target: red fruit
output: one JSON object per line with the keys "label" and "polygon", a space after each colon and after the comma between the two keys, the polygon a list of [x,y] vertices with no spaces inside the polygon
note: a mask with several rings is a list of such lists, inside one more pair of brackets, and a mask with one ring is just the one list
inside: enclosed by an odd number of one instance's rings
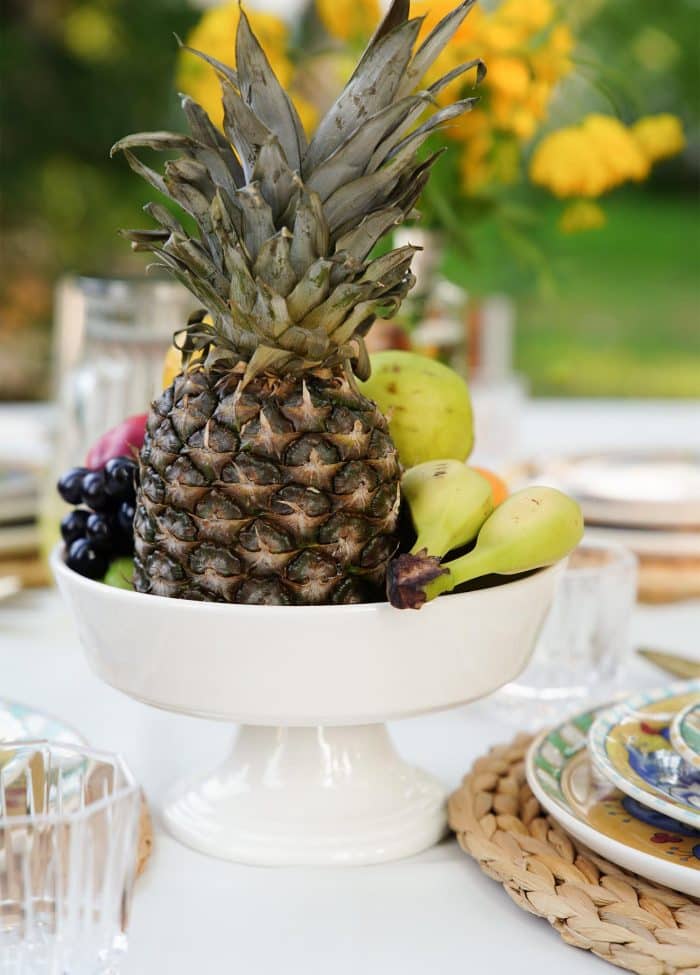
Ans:
{"label": "red fruit", "polygon": [[138,452],[143,444],[146,426],[147,414],[139,414],[128,418],[104,434],[99,439],[91,448],[86,459],[86,466],[94,470],[101,469],[108,460],[117,457],[132,457]]}

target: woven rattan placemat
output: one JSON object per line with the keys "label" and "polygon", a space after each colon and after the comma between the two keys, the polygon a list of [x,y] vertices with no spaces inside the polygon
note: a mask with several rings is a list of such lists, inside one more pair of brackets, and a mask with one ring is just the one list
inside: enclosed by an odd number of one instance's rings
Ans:
{"label": "woven rattan placemat", "polygon": [[522,909],[546,919],[569,945],[584,949],[622,968],[645,975],[700,975],[700,902],[643,879],[612,864],[581,845],[545,814],[525,781],[524,758],[532,736],[520,735],[510,744],[492,748],[488,754],[478,759],[448,803],[449,821],[463,850],[477,860],[483,872],[501,883],[508,894]]}
{"label": "woven rattan placemat", "polygon": [[687,557],[685,558],[640,556],[639,561],[638,592],[640,601],[650,603],[664,603],[700,597],[700,558]]}

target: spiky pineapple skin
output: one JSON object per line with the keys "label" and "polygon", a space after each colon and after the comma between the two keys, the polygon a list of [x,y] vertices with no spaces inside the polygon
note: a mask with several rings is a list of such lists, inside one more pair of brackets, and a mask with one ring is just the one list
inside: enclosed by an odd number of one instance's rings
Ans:
{"label": "spiky pineapple skin", "polygon": [[242,389],[243,361],[231,369],[196,367],[178,377],[152,406],[140,460],[140,477],[135,522],[135,588],[139,591],[179,598],[235,603],[297,605],[363,603],[381,598],[388,563],[396,548],[400,474],[399,460],[384,417],[374,403],[362,396],[341,371],[319,369],[302,377],[261,374]]}
{"label": "spiky pineapple skin", "polygon": [[[393,317],[415,280],[409,267],[417,247],[407,245],[377,254],[375,246],[412,213],[440,152],[420,153],[432,133],[470,109],[477,99],[469,96],[438,108],[437,94],[475,67],[477,85],[485,70],[479,58],[459,65],[424,88],[423,81],[476,0],[462,0],[420,41],[421,18],[410,18],[410,0],[393,0],[341,94],[308,139],[298,114],[241,9],[235,41],[235,69],[195,50],[216,72],[222,84],[223,133],[191,98],[182,98],[190,135],[162,131],[134,133],[115,144],[133,170],[196,222],[196,235],[159,202],[145,207],[158,228],[123,230],[135,250],[154,252],[157,264],[181,281],[201,301],[176,343],[189,367],[198,355],[205,362],[178,379],[154,407],[141,462],[142,481],[136,518],[136,587],[142,591],[184,598],[247,603],[317,604],[379,598],[395,543],[400,473],[396,452],[379,411],[356,390],[352,377],[368,379],[371,365],[364,338],[376,317]],[[133,154],[142,148],[182,152],[158,173]]]}

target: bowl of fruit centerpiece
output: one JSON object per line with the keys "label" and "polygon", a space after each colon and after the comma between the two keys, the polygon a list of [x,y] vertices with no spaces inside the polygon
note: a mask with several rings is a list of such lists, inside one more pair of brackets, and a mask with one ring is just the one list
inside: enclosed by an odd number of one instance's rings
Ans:
{"label": "bowl of fruit centerpiece", "polygon": [[[576,503],[550,488],[530,488],[497,504],[490,481],[465,463],[471,448],[471,410],[466,383],[445,366],[405,352],[383,352],[370,363],[363,339],[376,316],[396,309],[412,284],[410,245],[376,255],[374,246],[411,212],[437,156],[416,156],[430,132],[472,106],[470,97],[438,110],[417,127],[421,114],[435,110],[435,96],[458,71],[420,91],[420,80],[469,11],[470,2],[459,4],[418,47],[419,20],[409,20],[406,0],[395,0],[350,81],[309,141],[241,11],[234,70],[204,55],[223,83],[223,134],[189,97],[182,102],[192,134],[140,133],[118,142],[131,167],[188,213],[200,230],[194,237],[159,203],[147,207],[158,229],[126,232],[137,250],[149,250],[197,295],[203,306],[177,338],[183,359],[148,415],[140,436],[109,436],[110,449],[93,451],[90,469],[70,472],[59,486],[66,501],[87,506],[63,520],[64,545],[53,554],[53,568],[93,670],[109,684],[151,706],[241,724],[233,750],[221,765],[174,788],[162,811],[171,833],[199,850],[248,863],[367,863],[403,856],[435,843],[445,828],[443,787],[427,774],[405,764],[394,750],[383,722],[473,701],[516,677],[526,663],[553,593],[557,565],[580,538],[583,523]],[[142,164],[132,150],[143,146],[184,152],[166,164],[164,178]],[[136,464],[127,445],[140,447]]]}
{"label": "bowl of fruit centerpiece", "polygon": [[388,603],[313,607],[233,606],[177,600],[121,590],[82,577],[67,567],[58,551],[53,564],[61,591],[71,607],[90,666],[103,680],[144,703],[191,715],[242,723],[231,753],[218,766],[175,787],[163,810],[166,825],[177,838],[202,851],[237,861],[262,864],[367,863],[409,855],[435,843],[445,830],[445,787],[426,773],[403,762],[391,743],[384,721],[450,707],[481,697],[517,676],[525,664],[550,600],[556,566],[499,586],[440,597],[416,614],[394,610]]}

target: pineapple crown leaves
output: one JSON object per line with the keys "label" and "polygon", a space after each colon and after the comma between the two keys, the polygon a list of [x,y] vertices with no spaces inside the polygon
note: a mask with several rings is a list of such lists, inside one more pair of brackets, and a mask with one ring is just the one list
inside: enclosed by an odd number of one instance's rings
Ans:
{"label": "pineapple crown leaves", "polygon": [[[166,207],[152,202],[145,208],[159,229],[122,231],[135,249],[156,253],[156,266],[167,269],[201,300],[212,322],[197,314],[189,323],[181,346],[185,363],[195,351],[246,359],[245,383],[259,371],[300,372],[321,366],[351,368],[361,379],[368,374],[369,364],[363,339],[376,317],[394,314],[414,282],[410,267],[416,248],[403,247],[373,259],[373,247],[412,212],[440,151],[423,159],[419,152],[430,135],[470,108],[477,98],[464,98],[439,109],[435,96],[450,83],[474,68],[478,86],[486,72],[479,59],[458,66],[424,90],[418,86],[476,1],[465,0],[448,13],[416,48],[422,18],[410,19],[410,0],[394,0],[342,92],[308,141],[293,103],[280,84],[242,9],[235,42],[236,69],[190,48],[216,71],[221,84],[224,111],[223,134],[191,97],[181,96],[190,135],[159,131],[126,136],[111,149],[123,152],[131,168],[196,221],[198,237],[191,237]],[[182,153],[165,163],[162,175],[144,164],[132,150],[143,148]]]}

